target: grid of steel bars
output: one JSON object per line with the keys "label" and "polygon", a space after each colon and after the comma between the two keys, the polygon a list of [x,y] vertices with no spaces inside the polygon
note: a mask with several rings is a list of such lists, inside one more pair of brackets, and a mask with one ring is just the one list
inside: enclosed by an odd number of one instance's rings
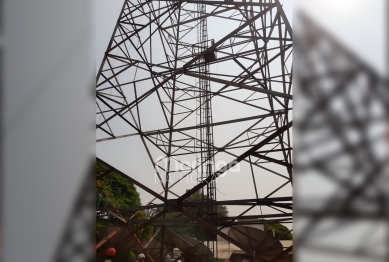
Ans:
{"label": "grid of steel bars", "polygon": [[[159,190],[138,182],[137,177],[126,174],[98,158],[104,164],[153,196],[154,200],[144,206],[133,207],[133,211],[154,208],[159,205],[164,210],[145,221],[137,221],[126,218],[127,222],[133,226],[132,234],[149,225],[161,225],[163,237],[164,229],[170,222],[163,218],[167,212],[180,212],[193,223],[227,239],[252,255],[254,251],[230,238],[219,230],[223,226],[239,224],[237,219],[260,218],[257,223],[290,223],[292,219],[292,143],[291,139],[292,87],[292,29],[279,1],[144,1],[126,0],[124,4],[96,78],[96,118],[97,142],[102,143],[134,136],[141,140],[158,179]],[[239,180],[241,175],[250,176],[244,190],[253,191],[250,198],[215,201],[215,182],[219,179]],[[239,215],[221,219],[209,219],[213,209],[202,209],[203,202],[192,204],[185,200],[198,191],[207,192],[207,205],[248,206]],[[184,192],[179,187],[179,181],[198,173],[197,183]],[[223,175],[237,165],[246,166],[249,174]],[[187,212],[182,207],[191,206],[209,214],[201,218],[194,216]],[[201,27],[208,22],[207,36],[197,37],[197,29]],[[212,164],[216,158],[225,160],[227,164],[217,168]],[[197,159],[196,166],[185,165],[185,159]],[[180,173],[180,180],[170,183],[175,173]],[[175,169],[172,162],[178,162],[186,168]],[[115,207],[114,211],[120,216],[120,207]],[[214,25],[221,28],[216,34]],[[145,117],[146,111],[154,115]],[[203,167],[211,167],[204,173]],[[150,174],[150,180],[154,180],[154,174]],[[232,108],[238,109],[221,114]],[[163,161],[167,163],[166,167],[161,166]],[[98,243],[96,249],[104,243]],[[219,118],[214,113],[219,111]]]}

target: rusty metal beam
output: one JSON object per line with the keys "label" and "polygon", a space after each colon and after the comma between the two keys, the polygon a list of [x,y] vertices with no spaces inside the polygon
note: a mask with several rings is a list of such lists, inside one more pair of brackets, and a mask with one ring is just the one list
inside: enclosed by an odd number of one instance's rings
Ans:
{"label": "rusty metal beam", "polygon": [[279,160],[263,155],[257,153],[257,152],[253,152],[255,153],[252,153],[252,155],[261,159],[267,160],[267,161],[271,162],[284,166],[291,168],[293,168],[293,165],[289,163]]}
{"label": "rusty metal beam", "polygon": [[248,85],[242,83],[238,83],[231,81],[229,81],[213,77],[205,76],[190,72],[186,72],[185,75],[188,75],[196,78],[205,79],[214,82],[224,84],[229,86],[233,86],[253,91],[260,93],[262,93],[278,97],[280,97],[292,100],[294,96],[280,92],[265,89]]}
{"label": "rusty metal beam", "polygon": [[122,227],[119,227],[117,228],[110,233],[104,238],[96,244],[96,250],[108,240],[118,232]]}

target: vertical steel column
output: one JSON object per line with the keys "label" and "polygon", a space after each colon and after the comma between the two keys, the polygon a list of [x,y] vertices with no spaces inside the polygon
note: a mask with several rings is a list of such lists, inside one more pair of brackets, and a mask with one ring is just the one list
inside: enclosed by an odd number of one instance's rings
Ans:
{"label": "vertical steel column", "polygon": [[[199,142],[197,142],[197,149],[200,153],[200,157],[197,157],[197,161],[201,163],[200,173],[198,177],[198,182],[200,183],[209,176],[214,173],[214,163],[213,150],[212,150],[214,142],[213,138],[212,117],[212,111],[210,89],[210,81],[203,78],[197,78],[198,94],[197,103],[197,124],[202,127],[197,129],[197,137],[199,138]],[[208,33],[207,28],[207,17],[203,17],[206,15],[206,5],[203,3],[197,3],[197,17],[200,19],[197,27],[197,54],[201,53],[209,47]],[[207,201],[209,202],[216,201],[216,185],[213,179],[206,187],[206,192],[204,192],[204,188],[201,189],[202,197],[202,201]],[[210,76],[209,64],[206,61],[204,57],[203,57],[197,61],[199,75],[206,76]],[[207,240],[207,245],[213,252],[215,257],[217,252],[215,248],[215,242]],[[213,207],[210,203],[205,209],[209,214],[212,220],[215,216],[213,211]]]}

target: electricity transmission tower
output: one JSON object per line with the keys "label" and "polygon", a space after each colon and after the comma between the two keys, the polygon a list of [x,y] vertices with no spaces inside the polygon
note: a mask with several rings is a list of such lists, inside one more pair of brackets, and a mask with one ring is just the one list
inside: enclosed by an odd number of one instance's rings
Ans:
{"label": "electricity transmission tower", "polygon": [[[96,79],[96,126],[98,143],[108,143],[128,139],[139,139],[148,158],[138,165],[149,165],[155,172],[148,174],[150,183],[142,183],[140,174],[124,172],[110,164],[108,160],[97,159],[154,198],[145,206],[130,208],[105,208],[118,217],[125,212],[161,208],[160,212],[145,220],[132,222],[130,218],[119,217],[131,225],[131,235],[150,225],[161,226],[161,243],[166,240],[166,233],[171,224],[200,227],[206,234],[203,240],[217,258],[216,234],[236,245],[251,256],[256,256],[255,249],[241,243],[222,232],[221,228],[251,224],[292,223],[292,152],[291,135],[292,119],[292,29],[279,1],[192,1],[155,1],[125,0]],[[217,214],[219,205],[226,205],[231,210],[238,208],[234,214],[226,218],[220,218]],[[187,198],[201,191],[202,200],[188,203]],[[182,217],[168,220],[166,213],[179,212]],[[272,259],[279,262],[289,253],[289,249]],[[97,244],[96,250],[115,234],[111,234]],[[183,207],[192,209],[202,215],[196,216]],[[183,183],[190,177],[195,177],[193,183]],[[239,166],[240,172],[233,171]]]}

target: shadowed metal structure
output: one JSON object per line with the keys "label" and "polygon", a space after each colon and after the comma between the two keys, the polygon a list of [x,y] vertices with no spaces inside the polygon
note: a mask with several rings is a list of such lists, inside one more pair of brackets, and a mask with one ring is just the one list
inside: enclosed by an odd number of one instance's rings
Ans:
{"label": "shadowed metal structure", "polygon": [[[155,172],[156,184],[139,182],[140,176],[123,172],[98,157],[99,162],[154,197],[147,205],[138,207],[125,207],[99,208],[99,212],[109,212],[131,230],[127,235],[132,236],[147,225],[161,226],[159,238],[164,244],[167,228],[180,225],[201,227],[207,233],[205,238],[200,240],[213,252],[213,257],[217,257],[215,243],[217,234],[242,249],[254,259],[254,250],[220,231],[221,227],[255,223],[292,223],[292,147],[291,143],[292,83],[292,29],[279,1],[147,1],[125,0],[96,79],[96,126],[98,143],[109,143],[130,137],[141,140],[148,157],[148,163],[154,170],[149,179],[153,182]],[[232,183],[244,181],[242,197],[218,201],[216,185],[219,181]],[[219,205],[245,207],[238,216],[220,218],[217,214]],[[136,219],[121,216],[126,213],[160,208],[155,212],[146,219]],[[96,251],[115,234],[115,229],[96,244]],[[190,177],[195,177],[194,182],[184,189],[181,182]],[[186,200],[196,193],[201,193],[202,198],[196,202]],[[242,172],[226,176],[226,172],[238,166]],[[172,219],[166,214],[178,211],[182,216]],[[187,209],[196,210],[196,216]],[[218,165],[221,160],[225,162],[222,166]],[[146,256],[146,260],[152,260],[151,256]]]}
{"label": "shadowed metal structure", "polygon": [[298,154],[295,155],[295,178],[299,186],[294,197],[297,203],[294,207],[295,215],[299,222],[298,228],[294,235],[298,251],[297,255],[304,261],[321,259],[335,261],[389,261],[388,242],[388,200],[387,157],[388,128],[387,123],[389,100],[389,92],[387,80],[323,29],[307,14],[299,12],[296,17],[297,28],[295,37],[296,55],[296,84],[295,133],[298,138],[295,142]]}

